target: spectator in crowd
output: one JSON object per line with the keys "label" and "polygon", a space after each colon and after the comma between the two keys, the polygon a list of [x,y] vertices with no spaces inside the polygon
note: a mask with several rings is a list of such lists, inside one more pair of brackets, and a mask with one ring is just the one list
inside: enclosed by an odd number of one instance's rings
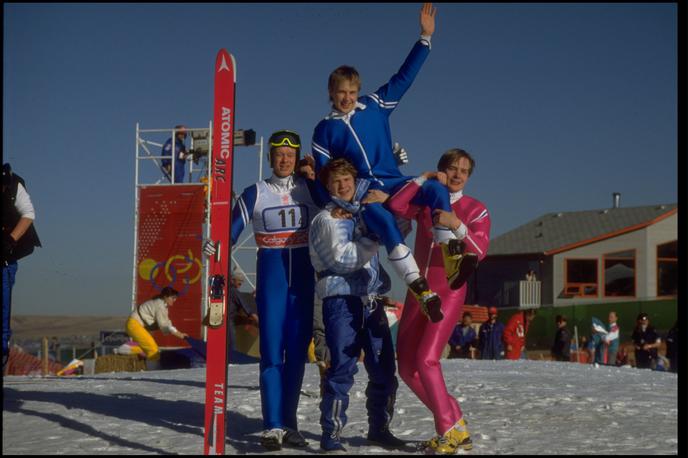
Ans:
{"label": "spectator in crowd", "polygon": [[327,345],[325,333],[325,326],[323,320],[322,300],[319,298],[315,298],[314,303],[313,330],[314,355],[316,365],[318,366],[320,378],[320,397],[322,398],[324,391],[324,383],[326,371],[330,366],[331,359],[329,349]]}
{"label": "spectator in crowd", "polygon": [[670,363],[668,359],[667,358],[663,356],[658,354],[656,361],[655,368],[654,366],[653,370],[660,371],[668,371],[669,369]]}
{"label": "spectator in crowd", "polygon": [[[242,339],[237,334],[237,326],[250,325],[252,329],[258,328],[258,317],[254,299],[247,293],[239,291],[245,280],[244,274],[234,269],[231,275],[229,285],[228,322],[233,324],[229,328],[229,339],[228,348],[231,350],[244,352],[246,349],[239,343]],[[209,314],[205,316],[203,324],[208,325]]]}
{"label": "spectator in crowd", "polygon": [[[184,178],[186,160],[189,154],[184,143],[187,135],[185,126],[178,124],[175,128],[175,135],[166,141],[162,148],[162,156],[174,156],[175,161],[174,168],[174,179],[171,183],[182,183]],[[172,174],[172,166],[170,158],[161,160],[163,172],[169,181]]]}
{"label": "spectator in crowd", "polygon": [[450,351],[449,358],[458,358],[475,359],[474,354],[477,341],[477,336],[472,324],[472,314],[466,310],[463,314],[461,323],[456,326],[449,340]]}
{"label": "spectator in crowd", "polygon": [[607,364],[604,342],[604,337],[608,332],[602,321],[594,316],[592,319],[592,327],[591,350],[594,356],[593,359],[593,364]]}
{"label": "spectator in crowd", "polygon": [[581,358],[580,362],[590,364],[593,362],[593,347],[592,340],[588,338],[588,336],[583,335],[580,339],[580,344]]}
{"label": "spectator in crowd", "polygon": [[245,281],[245,277],[243,273],[239,272],[235,269],[231,276],[230,283],[230,298],[229,321],[238,324],[243,324],[248,323],[257,326],[259,321],[256,311],[246,303],[246,297],[239,290]]}
{"label": "spectator in crowd", "polygon": [[60,342],[56,336],[52,336],[50,343],[49,352],[50,354],[54,355],[52,359],[57,362],[60,362],[60,350],[61,346]]}
{"label": "spectator in crowd", "polygon": [[643,312],[637,315],[636,326],[632,335],[632,340],[634,344],[636,365],[637,368],[647,368],[654,369],[657,363],[658,349],[661,343],[661,339],[654,327],[650,325],[649,318],[647,314]]}
{"label": "spectator in crowd", "polygon": [[397,339],[400,324],[400,320],[404,309],[404,303],[399,302],[388,296],[383,296],[383,303],[385,311],[387,317],[394,346],[396,351],[398,338]]}
{"label": "spectator in crowd", "polygon": [[533,308],[521,311],[514,314],[509,320],[503,332],[503,339],[506,351],[506,359],[515,360],[521,358],[521,354],[525,349],[525,342],[529,326],[536,314],[536,309]]}
{"label": "spectator in crowd", "polygon": [[616,355],[615,365],[619,367],[625,366],[629,365],[628,357],[628,353],[627,352],[623,347],[620,347]]}
{"label": "spectator in crowd", "polygon": [[678,342],[677,335],[678,321],[676,321],[672,328],[669,331],[666,338],[666,356],[670,362],[670,372],[678,373]]}
{"label": "spectator in crowd", "polygon": [[607,334],[602,337],[606,356],[605,360],[608,365],[616,365],[616,356],[618,351],[620,339],[619,338],[620,329],[617,323],[617,315],[615,311],[611,311],[608,316],[609,328]]}
{"label": "spectator in crowd", "polygon": [[570,346],[571,336],[569,331],[567,328],[567,317],[562,315],[557,315],[555,321],[557,328],[553,345],[551,351],[554,360],[559,361],[570,361]]}
{"label": "spectator in crowd", "polygon": [[2,198],[3,202],[2,233],[2,287],[3,291],[2,302],[2,320],[3,370],[9,357],[11,332],[11,307],[12,291],[18,267],[17,261],[32,253],[34,248],[41,245],[33,223],[35,219],[35,211],[23,179],[12,172],[10,164],[4,163],[2,173]]}
{"label": "spectator in crowd", "polygon": [[583,364],[588,364],[592,362],[590,347],[590,343],[588,337],[584,335],[581,335],[577,343],[575,339],[571,339],[571,351],[577,353],[573,358],[574,361]]}
{"label": "spectator in crowd", "polygon": [[490,307],[488,310],[488,320],[482,324],[479,330],[479,347],[481,360],[498,360],[504,358],[504,350],[502,342],[502,336],[504,332],[504,327],[503,323],[497,321],[498,312],[496,307]]}
{"label": "spectator in crowd", "polygon": [[[168,314],[168,307],[173,306],[178,297],[178,292],[174,289],[170,287],[164,287],[161,292],[150,300],[136,306],[126,322],[125,328],[128,335],[139,344],[141,351],[147,360],[153,362],[159,361],[160,357],[159,347],[151,334],[152,331],[159,330],[166,334],[171,334],[180,339],[184,339],[189,336],[182,332],[178,331],[171,321]],[[156,365],[151,363],[150,368]]]}

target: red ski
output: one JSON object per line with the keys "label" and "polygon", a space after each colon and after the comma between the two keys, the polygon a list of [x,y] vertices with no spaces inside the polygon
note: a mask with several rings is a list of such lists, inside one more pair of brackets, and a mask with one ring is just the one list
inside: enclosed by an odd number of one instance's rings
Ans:
{"label": "red ski", "polygon": [[226,427],[225,421],[228,361],[228,338],[229,330],[227,320],[228,286],[231,253],[230,222],[235,115],[234,108],[236,73],[234,57],[222,48],[217,54],[215,66],[214,101],[211,164],[209,221],[210,225],[210,238],[217,243],[215,256],[209,260],[209,301],[207,321],[206,392],[204,442],[204,455],[224,455]]}

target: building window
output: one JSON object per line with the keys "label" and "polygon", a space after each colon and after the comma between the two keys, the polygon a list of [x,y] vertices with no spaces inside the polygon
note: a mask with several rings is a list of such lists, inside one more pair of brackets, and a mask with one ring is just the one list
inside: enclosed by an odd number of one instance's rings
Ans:
{"label": "building window", "polygon": [[598,263],[597,259],[566,259],[565,263],[566,269],[566,278],[565,293],[569,295],[585,297],[598,297]]}
{"label": "building window", "polygon": [[636,255],[635,250],[628,250],[619,252],[609,253],[604,256],[604,295],[608,297],[632,297],[636,296],[636,290],[635,265]]}
{"label": "building window", "polygon": [[677,240],[657,246],[657,296],[673,296],[677,295],[678,262],[677,251]]}

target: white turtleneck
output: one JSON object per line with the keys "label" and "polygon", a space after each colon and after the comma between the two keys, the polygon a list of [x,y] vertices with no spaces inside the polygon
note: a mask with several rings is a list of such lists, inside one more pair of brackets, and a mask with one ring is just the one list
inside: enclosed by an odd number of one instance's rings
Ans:
{"label": "white turtleneck", "polygon": [[267,185],[274,191],[278,193],[287,193],[292,190],[295,186],[294,180],[294,176],[290,175],[286,177],[280,177],[273,175],[266,179]]}

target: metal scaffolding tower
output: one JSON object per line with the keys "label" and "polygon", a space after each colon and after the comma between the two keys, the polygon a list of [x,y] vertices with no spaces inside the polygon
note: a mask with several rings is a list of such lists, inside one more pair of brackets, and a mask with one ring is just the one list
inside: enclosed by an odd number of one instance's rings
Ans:
{"label": "metal scaffolding tower", "polygon": [[[135,152],[135,167],[134,238],[132,280],[132,310],[137,304],[137,293],[138,253],[140,240],[139,227],[140,205],[140,188],[153,186],[170,187],[183,185],[206,186],[209,181],[209,161],[212,145],[212,123],[209,121],[208,127],[196,128],[184,128],[191,138],[189,150],[192,154],[193,160],[188,160],[189,172],[184,183],[174,183],[175,169],[175,142],[172,140],[173,150],[171,157],[154,153],[161,150],[167,138],[175,138],[178,129],[142,129],[137,122],[136,127]],[[257,253],[252,228],[247,227],[241,239],[233,248],[231,257],[234,270],[243,274],[248,284],[255,290],[255,257],[252,261],[238,259],[241,252]],[[205,316],[207,308],[208,259],[203,259],[202,286],[202,296],[198,302],[201,307],[201,316]],[[255,145],[257,154],[258,166],[258,181],[263,179],[262,161],[264,144],[262,136]],[[169,176],[162,169],[162,159],[171,160],[171,170]],[[204,238],[209,239],[210,229],[206,213],[203,230]],[[209,208],[209,193],[205,192],[206,208]],[[233,190],[233,202],[238,194]],[[239,142],[235,145],[246,147]],[[205,328],[203,334],[205,338]]]}

